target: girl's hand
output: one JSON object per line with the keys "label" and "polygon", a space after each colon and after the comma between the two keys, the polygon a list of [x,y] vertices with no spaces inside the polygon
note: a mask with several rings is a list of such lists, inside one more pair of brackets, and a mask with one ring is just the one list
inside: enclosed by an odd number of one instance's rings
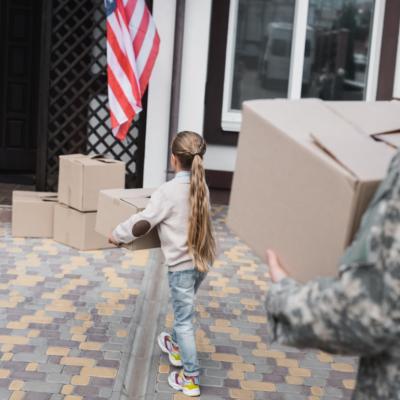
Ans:
{"label": "girl's hand", "polygon": [[112,236],[114,235],[110,234],[108,240],[108,241],[110,244],[114,244],[115,246],[119,246],[120,244],[120,243],[116,241],[116,239]]}
{"label": "girl's hand", "polygon": [[271,278],[274,284],[285,278],[289,276],[287,272],[283,266],[277,254],[272,250],[268,249],[266,252],[266,260],[269,267],[269,270]]}

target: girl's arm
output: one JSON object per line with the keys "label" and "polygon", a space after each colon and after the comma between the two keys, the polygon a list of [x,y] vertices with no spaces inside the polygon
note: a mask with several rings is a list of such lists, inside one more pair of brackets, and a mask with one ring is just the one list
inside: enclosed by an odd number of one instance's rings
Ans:
{"label": "girl's arm", "polygon": [[132,216],[128,219],[117,226],[112,233],[110,240],[114,239],[114,243],[129,243],[140,237],[144,236],[152,229],[164,220],[169,214],[171,210],[171,203],[166,199],[161,190],[157,190],[152,195],[148,205],[144,210]]}

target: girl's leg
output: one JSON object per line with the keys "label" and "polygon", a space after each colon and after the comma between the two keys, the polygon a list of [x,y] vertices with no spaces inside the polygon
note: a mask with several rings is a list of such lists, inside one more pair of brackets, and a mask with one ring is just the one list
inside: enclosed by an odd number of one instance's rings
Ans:
{"label": "girl's leg", "polygon": [[196,283],[198,281],[197,270],[187,270],[187,271],[168,272],[169,285],[171,292],[172,302],[174,313],[174,324],[172,336],[173,340],[178,344],[185,374],[187,376],[199,376],[199,366],[196,347],[193,323],[195,290],[197,290]]}

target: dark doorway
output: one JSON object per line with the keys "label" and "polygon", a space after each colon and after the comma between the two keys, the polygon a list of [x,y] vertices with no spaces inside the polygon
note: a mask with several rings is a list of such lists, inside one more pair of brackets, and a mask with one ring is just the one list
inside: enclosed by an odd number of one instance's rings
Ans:
{"label": "dark doorway", "polygon": [[1,56],[0,71],[0,181],[6,181],[11,178],[14,183],[27,182],[33,183],[36,168],[37,120],[39,57],[41,1],[23,0],[0,0],[0,52]]}

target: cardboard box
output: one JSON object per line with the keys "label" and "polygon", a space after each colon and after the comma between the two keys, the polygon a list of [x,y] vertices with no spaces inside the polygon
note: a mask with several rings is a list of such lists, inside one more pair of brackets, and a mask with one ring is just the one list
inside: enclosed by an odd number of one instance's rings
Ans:
{"label": "cardboard box", "polygon": [[[359,225],[361,217],[381,180],[385,177],[389,163],[395,152],[394,143],[398,143],[399,135],[392,133],[400,128],[400,106],[398,102],[367,103],[363,102],[323,102],[318,99],[296,101],[280,100],[249,101],[244,103],[243,119],[228,216],[228,225],[264,260],[266,247],[275,249],[293,277],[301,281],[306,281],[317,276],[332,276],[337,274],[338,262],[344,250],[350,243]],[[390,141],[390,146],[381,140]]]}
{"label": "cardboard box", "polygon": [[80,154],[73,154],[71,155],[60,156],[59,177],[58,195],[60,202],[80,211],[97,211],[98,192],[103,189],[121,188],[125,188],[125,163],[100,156],[87,156]]}
{"label": "cardboard box", "polygon": [[[149,202],[150,196],[154,189],[134,189],[120,190],[102,190],[99,195],[98,210],[96,225],[96,231],[107,238],[119,223],[123,222],[131,216],[143,210]],[[137,250],[155,248],[160,247],[160,241],[158,236],[157,229],[154,229],[143,237],[136,240],[128,244],[122,246],[132,251]]]}
{"label": "cardboard box", "polygon": [[54,207],[57,201],[57,194],[49,192],[18,191],[14,191],[12,197],[12,236],[17,237],[48,238],[53,237],[53,223]]}
{"label": "cardboard box", "polygon": [[79,250],[92,250],[110,248],[115,246],[109,244],[107,239],[95,232],[96,212],[81,212],[61,204],[56,204],[54,212],[54,240]]}

